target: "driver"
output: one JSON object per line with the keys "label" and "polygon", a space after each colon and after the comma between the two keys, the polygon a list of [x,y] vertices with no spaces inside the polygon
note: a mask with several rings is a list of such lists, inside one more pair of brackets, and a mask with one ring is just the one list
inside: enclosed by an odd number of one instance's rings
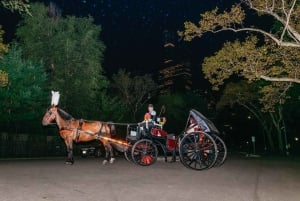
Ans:
{"label": "driver", "polygon": [[150,121],[155,122],[156,120],[156,110],[155,112],[153,104],[149,104],[148,107],[148,111],[144,116],[144,120],[146,121]]}
{"label": "driver", "polygon": [[145,131],[145,134],[149,134],[154,125],[154,124],[156,121],[156,110],[155,112],[153,104],[149,104],[148,107],[148,112],[145,113],[144,117],[144,121],[142,122],[142,126]]}

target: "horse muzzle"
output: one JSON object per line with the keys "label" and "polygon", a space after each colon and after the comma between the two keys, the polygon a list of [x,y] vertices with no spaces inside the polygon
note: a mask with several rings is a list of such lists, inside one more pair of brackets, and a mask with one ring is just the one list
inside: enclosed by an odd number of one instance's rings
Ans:
{"label": "horse muzzle", "polygon": [[44,120],[42,122],[43,127],[44,126],[48,126],[50,123]]}

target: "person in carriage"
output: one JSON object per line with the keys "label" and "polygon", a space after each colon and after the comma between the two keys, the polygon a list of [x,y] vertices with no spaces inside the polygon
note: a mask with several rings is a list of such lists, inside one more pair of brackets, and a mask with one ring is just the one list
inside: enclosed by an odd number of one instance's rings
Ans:
{"label": "person in carriage", "polygon": [[156,122],[156,110],[155,112],[153,104],[149,104],[148,107],[148,112],[146,112],[144,116],[144,120],[147,121]]}
{"label": "person in carriage", "polygon": [[195,109],[191,109],[193,110],[190,110],[190,114],[188,120],[185,131],[185,133],[188,133],[200,131],[205,132],[211,134],[211,133],[215,134],[219,134],[219,132],[218,130],[212,122],[202,114],[196,110]]}
{"label": "person in carriage", "polygon": [[[166,119],[165,117],[161,118],[157,118],[157,114],[152,103],[148,105],[148,110],[145,114],[144,117],[144,121],[140,124],[143,129],[143,132],[145,136],[153,135],[157,136],[163,135],[165,136],[166,134],[163,130],[162,132],[162,128],[166,121]],[[155,133],[150,133],[153,132]]]}
{"label": "person in carriage", "polygon": [[198,123],[195,119],[195,118],[191,116],[189,119],[189,124],[186,129],[184,133],[188,134],[194,132],[199,131],[203,131],[203,129],[199,123],[198,125]]}
{"label": "person in carriage", "polygon": [[149,104],[148,106],[148,110],[145,114],[144,116],[144,120],[141,123],[141,127],[142,127],[144,131],[144,135],[146,135],[150,134],[151,129],[153,128],[156,122],[156,110],[155,112],[153,104]]}

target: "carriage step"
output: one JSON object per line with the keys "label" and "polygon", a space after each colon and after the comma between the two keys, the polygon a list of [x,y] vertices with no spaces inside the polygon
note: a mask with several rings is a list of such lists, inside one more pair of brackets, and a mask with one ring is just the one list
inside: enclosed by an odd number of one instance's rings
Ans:
{"label": "carriage step", "polygon": [[[161,156],[159,157],[157,157],[157,161],[160,161],[165,162],[165,157]],[[171,162],[171,158],[169,157],[168,156],[168,161],[166,162]],[[180,161],[180,159],[176,157],[176,162]]]}

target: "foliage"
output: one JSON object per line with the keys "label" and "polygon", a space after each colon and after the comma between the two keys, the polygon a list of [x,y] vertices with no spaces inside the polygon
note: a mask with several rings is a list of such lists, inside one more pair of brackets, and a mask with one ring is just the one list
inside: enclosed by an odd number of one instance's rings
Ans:
{"label": "foliage", "polygon": [[110,121],[119,122],[124,122],[128,121],[126,114],[128,114],[128,110],[125,104],[120,99],[120,97],[113,95],[108,92],[106,93],[102,93],[99,99],[97,110],[98,111],[98,116],[100,120]]}
{"label": "foliage", "polygon": [[[8,46],[7,45],[3,43],[3,38],[4,30],[3,32],[2,28],[0,24],[0,60],[3,59],[3,53],[7,52],[8,48]],[[2,67],[0,65],[0,88],[6,86],[8,82],[8,76],[7,72],[3,71]]]}
{"label": "foliage", "polygon": [[211,118],[211,115],[208,110],[208,102],[205,95],[197,92],[186,92],[188,93],[165,94],[163,94],[158,97],[157,106],[156,108],[165,107],[165,113],[161,115],[167,117],[167,122],[165,126],[165,129],[171,132],[178,134],[183,131],[183,130],[186,125],[186,121],[189,114],[190,109],[195,109],[207,116],[209,118]]}
{"label": "foliage", "polygon": [[[264,36],[261,40],[254,36],[249,36],[244,42],[238,41],[230,42],[226,42],[222,48],[212,56],[204,60],[203,67],[203,71],[206,77],[212,84],[214,89],[218,89],[222,85],[230,78],[234,75],[247,79],[250,83],[262,79],[271,82],[263,85],[258,91],[264,95],[259,99],[264,105],[263,109],[266,111],[275,110],[277,104],[283,104],[288,97],[286,93],[293,83],[300,83],[299,75],[300,67],[298,61],[300,57],[300,28],[299,24],[300,12],[300,4],[295,0],[287,1],[251,0],[244,0],[239,4],[234,5],[227,11],[220,11],[216,8],[201,15],[201,18],[198,23],[188,22],[185,23],[185,30],[178,33],[185,38],[185,40],[190,41],[196,37],[200,37],[207,32],[217,33],[222,31],[245,32],[250,32]],[[249,13],[247,9],[255,12],[263,21],[266,16],[272,17],[274,21],[273,29],[268,30],[265,26],[261,28],[256,24],[250,25],[244,24]],[[242,4],[246,5],[243,8]]]}
{"label": "foliage", "polygon": [[[276,139],[280,153],[284,151],[283,140],[283,132],[282,128],[286,126],[283,121],[283,110],[282,103],[274,105],[273,110],[266,110],[265,105],[260,104],[261,97],[265,97],[258,93],[257,94],[257,89],[262,87],[266,84],[263,82],[257,82],[250,84],[245,81],[240,81],[236,83],[228,83],[223,91],[222,95],[217,105],[217,109],[221,110],[230,104],[231,108],[237,104],[243,107],[251,113],[260,124],[263,132],[264,138],[266,138],[269,145],[270,151],[274,152],[275,150],[274,140]],[[276,99],[276,93],[273,93],[274,97],[272,98]],[[273,100],[269,97],[270,101]]]}
{"label": "foliage", "polygon": [[[20,13],[25,13],[30,14],[29,8],[30,8],[29,4],[29,0],[1,0],[0,3],[1,6],[8,9],[13,12],[13,11],[17,11]],[[8,47],[7,45],[3,43],[3,36],[4,32],[2,29],[1,24],[0,27],[0,58],[1,60],[3,56],[2,54],[8,51]],[[4,71],[0,69],[0,87],[3,87],[7,85],[8,81],[8,74]]]}
{"label": "foliage", "polygon": [[206,12],[200,15],[201,19],[198,23],[198,25],[195,24],[189,21],[185,22],[184,25],[185,29],[184,31],[180,31],[178,32],[180,36],[183,36],[186,41],[190,41],[194,39],[196,37],[200,37],[207,32],[217,32],[221,29],[227,28],[228,30],[234,24],[241,24],[245,18],[245,14],[241,7],[239,5],[235,5],[233,6],[232,6],[229,12],[225,11],[223,13],[219,13],[218,7],[211,11]]}
{"label": "foliage", "polygon": [[151,98],[151,93],[152,95],[155,91],[157,87],[156,83],[153,80],[150,75],[147,74],[142,76],[137,75],[135,76],[131,75],[131,73],[127,72],[123,69],[121,69],[116,73],[118,74],[113,75],[113,86],[116,88],[117,92],[121,98],[121,99],[125,104],[130,112],[134,121],[136,120],[136,115],[137,111],[141,108],[146,101]]}
{"label": "foliage", "polygon": [[25,13],[30,14],[30,10],[29,12],[30,7],[29,0],[1,0],[1,2],[0,2],[2,6],[8,9],[13,12],[16,11],[20,13]]}
{"label": "foliage", "polygon": [[[271,76],[284,77],[291,74],[298,75],[300,72],[300,67],[297,62],[300,57],[300,49],[294,49],[291,47],[279,47],[275,45],[267,43],[262,46],[258,46],[259,42],[257,38],[253,36],[247,38],[244,42],[237,41],[225,43],[223,47],[211,57],[205,58],[202,68],[206,78],[210,81],[215,89],[216,89],[226,81],[233,75],[237,74],[242,77],[247,79],[249,83],[260,80],[260,76]],[[272,82],[264,84],[258,91],[264,95],[260,100],[264,105],[264,110],[272,110],[277,103],[283,103],[287,97],[286,92],[292,84],[285,82]]]}
{"label": "foliage", "polygon": [[3,57],[3,54],[7,52],[8,48],[8,46],[7,45],[3,43],[3,38],[4,30],[3,32],[2,27],[0,24],[0,61]]}
{"label": "foliage", "polygon": [[8,83],[8,76],[7,72],[6,72],[2,70],[0,70],[0,87],[3,87],[7,85]]}
{"label": "foliage", "polygon": [[31,12],[34,17],[26,16],[19,27],[16,34],[20,42],[24,48],[24,56],[32,60],[37,63],[43,63],[46,68],[50,79],[49,88],[60,91],[62,95],[60,105],[62,107],[74,115],[86,118],[95,118],[99,115],[96,109],[101,97],[106,90],[108,83],[107,79],[103,76],[103,72],[101,63],[103,59],[103,54],[105,47],[103,43],[99,39],[101,30],[100,26],[94,25],[92,17],[82,18],[71,16],[61,17],[58,12],[54,12],[56,8],[52,6],[50,15],[47,11],[48,10],[44,5],[36,3],[31,5]]}
{"label": "foliage", "polygon": [[[226,79],[231,73],[236,73],[242,76],[247,75],[247,79],[251,80],[256,79],[262,79],[273,82],[291,82],[300,83],[299,73],[300,67],[297,61],[300,56],[300,26],[299,22],[300,14],[300,4],[295,0],[288,1],[286,0],[280,1],[258,0],[243,0],[242,3],[249,9],[256,12],[263,20],[265,16],[270,16],[275,20],[276,29],[266,30],[259,28],[256,24],[247,26],[244,22],[247,16],[247,11],[239,4],[233,5],[229,11],[220,12],[216,9],[207,12],[201,15],[201,18],[197,24],[190,22],[185,22],[185,30],[178,33],[185,38],[185,40],[190,41],[196,37],[200,37],[207,32],[217,33],[223,31],[246,32],[250,32],[263,35],[265,40],[259,42],[264,45],[258,45],[252,36],[248,38],[249,42],[248,41],[243,44],[237,42],[225,44],[223,49],[210,60],[216,59],[215,66],[212,70],[217,78],[221,78],[220,85],[224,81],[223,74]],[[249,67],[243,70],[244,66],[233,62],[225,64],[226,61],[230,62],[230,59],[235,59],[239,52],[243,55],[239,57],[240,61]],[[217,63],[222,56],[230,56]],[[238,46],[238,50],[229,48]],[[257,56],[253,55],[256,49]],[[214,85],[215,78],[211,81]],[[253,69],[249,68],[253,65]],[[229,64],[231,68],[228,69]],[[232,69],[233,65],[235,69]]]}
{"label": "foliage", "polygon": [[5,55],[3,60],[0,61],[0,64],[4,71],[8,73],[10,78],[8,83],[6,87],[0,88],[0,114],[1,112],[0,120],[1,122],[14,123],[21,121],[32,120],[38,118],[44,109],[45,91],[44,91],[46,83],[46,74],[44,68],[40,65],[34,64],[27,60],[22,59],[22,52],[19,46],[14,45],[10,49],[7,55]]}
{"label": "foliage", "polygon": [[299,24],[300,12],[300,4],[295,0],[269,1],[271,0],[242,0],[241,2],[249,9],[255,12],[261,17],[270,16],[277,22],[281,24],[281,29],[274,30],[274,32],[270,32],[270,30],[264,30],[254,25],[245,27],[246,10],[240,5],[242,4],[233,5],[229,11],[220,12],[216,9],[207,12],[201,15],[201,18],[197,24],[190,22],[185,22],[185,30],[178,33],[183,36],[185,40],[189,41],[196,37],[201,37],[204,33],[209,32],[216,33],[222,31],[232,31],[236,32],[245,31],[249,31],[262,34],[272,40],[279,46],[300,47],[300,33],[299,35],[300,28]]}
{"label": "foliage", "polygon": [[167,118],[167,122],[164,128],[170,132],[180,132],[184,129],[186,118],[187,118],[188,110],[185,106],[184,98],[183,96],[179,94],[175,94],[169,95],[170,94],[160,95],[158,101],[158,105],[164,105],[166,109],[164,116]]}
{"label": "foliage", "polygon": [[[253,87],[253,85],[254,84],[250,85],[245,81],[240,81],[236,83],[229,82],[226,86],[222,93],[222,95],[216,106],[217,110],[221,109],[229,105],[231,107],[232,107],[236,104],[245,105],[249,105],[254,103],[258,103],[258,99],[260,98],[259,94],[257,92],[256,87]],[[260,106],[256,104],[257,108],[258,107]]]}

